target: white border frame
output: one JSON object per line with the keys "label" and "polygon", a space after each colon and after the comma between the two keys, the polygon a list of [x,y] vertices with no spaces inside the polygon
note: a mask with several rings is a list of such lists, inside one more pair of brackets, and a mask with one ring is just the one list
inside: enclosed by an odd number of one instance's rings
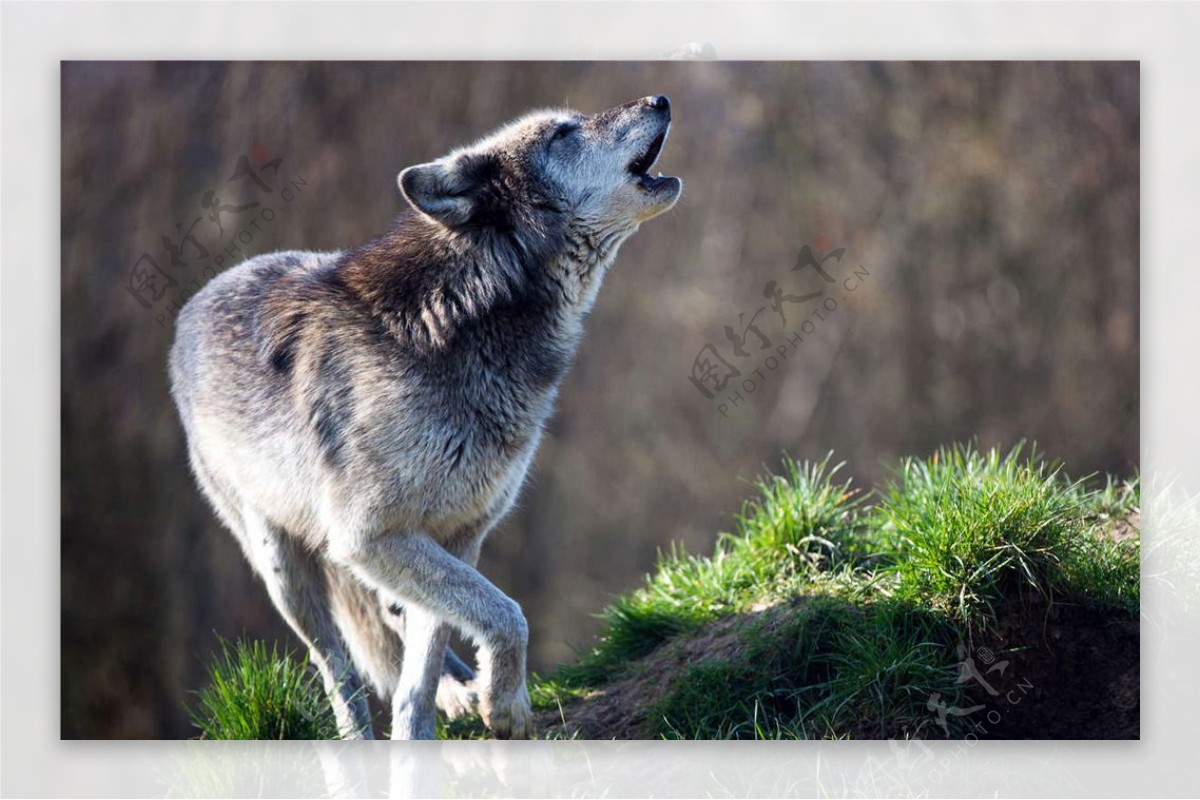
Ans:
{"label": "white border frame", "polygon": [[[1193,499],[1200,484],[1200,419],[1197,414],[1200,317],[1192,308],[1200,289],[1190,235],[1200,217],[1200,47],[1200,7],[1168,4],[649,3],[559,4],[87,3],[5,4],[0,11],[0,153],[0,262],[5,290],[0,295],[0,430],[3,434],[0,566],[0,726],[4,796],[148,796],[218,792],[287,796],[321,794],[315,768],[333,794],[576,796],[1015,795],[1161,796],[1194,794],[1198,786],[1191,743],[1200,695],[1190,677],[1197,662],[1196,526]],[[59,742],[59,59],[649,59],[692,41],[709,41],[724,59],[1140,59],[1143,91],[1142,434],[1145,482],[1142,742],[1093,743],[945,742],[904,749],[885,742],[693,743],[341,743]],[[1173,481],[1171,493],[1153,491]]]}

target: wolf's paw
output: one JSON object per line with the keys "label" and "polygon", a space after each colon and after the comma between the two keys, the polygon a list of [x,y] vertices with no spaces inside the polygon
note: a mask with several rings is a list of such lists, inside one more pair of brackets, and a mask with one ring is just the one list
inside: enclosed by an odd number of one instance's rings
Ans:
{"label": "wolf's paw", "polygon": [[523,683],[518,691],[505,698],[497,698],[491,703],[481,703],[480,711],[485,723],[498,739],[528,739],[533,737],[534,731],[530,697],[526,687]]}
{"label": "wolf's paw", "polygon": [[474,681],[463,682],[450,675],[444,674],[439,681],[436,697],[436,705],[448,718],[452,720],[473,712],[479,704],[479,697]]}

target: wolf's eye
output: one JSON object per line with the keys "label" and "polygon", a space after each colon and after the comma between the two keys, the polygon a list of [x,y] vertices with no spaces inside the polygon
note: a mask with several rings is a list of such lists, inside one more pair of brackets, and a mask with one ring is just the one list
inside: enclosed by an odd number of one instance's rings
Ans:
{"label": "wolf's eye", "polygon": [[551,137],[550,142],[552,143],[560,140],[568,136],[578,130],[580,126],[577,123],[569,122],[558,125]]}

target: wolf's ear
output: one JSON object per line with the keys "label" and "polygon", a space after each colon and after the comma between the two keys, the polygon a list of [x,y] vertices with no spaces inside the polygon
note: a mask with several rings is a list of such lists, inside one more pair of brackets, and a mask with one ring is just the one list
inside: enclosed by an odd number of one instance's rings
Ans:
{"label": "wolf's ear", "polygon": [[417,210],[448,226],[464,223],[472,216],[474,203],[472,192],[475,187],[457,160],[442,159],[438,161],[408,167],[399,174],[398,184],[407,201]]}

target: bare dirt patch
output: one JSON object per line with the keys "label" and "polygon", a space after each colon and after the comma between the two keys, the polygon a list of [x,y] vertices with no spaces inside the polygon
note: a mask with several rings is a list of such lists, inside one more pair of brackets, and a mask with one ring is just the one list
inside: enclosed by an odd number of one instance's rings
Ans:
{"label": "bare dirt patch", "polygon": [[588,739],[639,739],[648,737],[648,729],[655,721],[648,719],[648,712],[666,696],[676,682],[689,668],[698,664],[735,660],[745,649],[747,632],[754,628],[766,635],[790,614],[796,613],[797,604],[784,603],[748,613],[733,615],[706,626],[694,635],[672,639],[657,648],[630,668],[627,676],[564,705],[562,711],[543,711],[536,720],[539,731]]}
{"label": "bare dirt patch", "polygon": [[[1048,607],[1041,605],[1003,620],[995,645],[997,664],[1002,660],[1010,662],[1003,672],[983,673],[997,694],[974,690],[973,696],[987,707],[980,738],[1029,739],[1140,739],[1140,623],[1136,616],[1060,603]],[[977,657],[976,662],[982,672],[987,669]]]}

